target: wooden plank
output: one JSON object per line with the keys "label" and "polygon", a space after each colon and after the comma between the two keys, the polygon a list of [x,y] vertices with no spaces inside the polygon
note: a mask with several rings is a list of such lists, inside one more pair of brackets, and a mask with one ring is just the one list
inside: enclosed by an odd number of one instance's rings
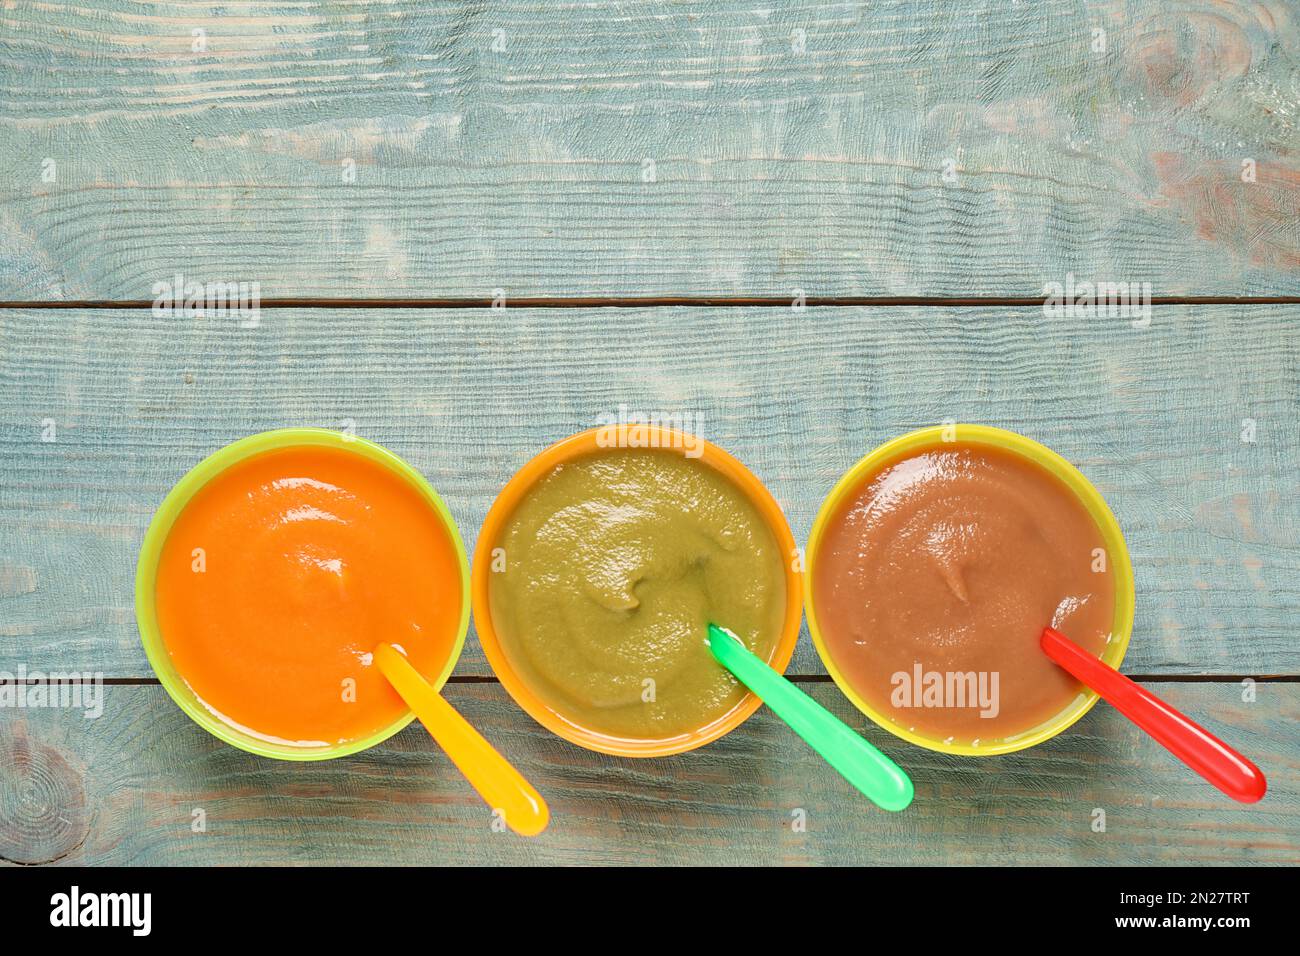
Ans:
{"label": "wooden plank", "polygon": [[[17,863],[130,864],[736,864],[1300,864],[1300,775],[1292,732],[1300,713],[1300,684],[1259,684],[1257,701],[1246,704],[1234,683],[1159,684],[1159,692],[1256,759],[1271,783],[1267,797],[1252,808],[1234,804],[1176,762],[1114,711],[1101,705],[1065,735],[1029,751],[1001,758],[954,758],[907,746],[871,726],[864,731],[907,768],[916,783],[916,803],[901,815],[878,812],[764,710],[720,742],[679,757],[634,762],[590,753],[548,734],[517,709],[497,684],[450,684],[449,698],[509,756],[546,796],[554,816],[549,831],[533,842],[491,830],[489,812],[423,731],[414,727],[363,755],[311,765],[290,765],[247,755],[221,744],[188,721],[159,687],[109,686],[104,715],[92,721],[70,711],[6,711],[0,725],[0,817],[0,860]],[[813,695],[858,728],[865,722],[831,684],[816,684]],[[196,809],[206,813],[206,833],[191,832]],[[1105,833],[1091,830],[1096,809],[1105,811]],[[791,827],[799,810],[806,817],[806,833]]]}
{"label": "wooden plank", "polygon": [[1071,271],[1089,279],[1151,281],[1156,295],[1300,293],[1299,27],[1294,9],[1239,0],[900,0],[873,2],[696,0],[648,6],[607,0],[558,6],[538,0],[357,0],[345,3],[49,2],[0,8],[0,301],[152,298],[151,284],[180,272],[197,281],[259,280],[264,296],[435,296],[651,294],[1033,295]]}
{"label": "wooden plank", "polygon": [[[906,430],[948,419],[999,424],[1042,440],[1079,465],[1106,495],[1125,530],[1137,572],[1138,620],[1126,667],[1132,674],[1300,674],[1294,629],[1300,604],[1300,502],[1295,493],[1300,451],[1300,307],[1158,307],[1148,329],[1113,319],[1048,319],[1040,309],[742,309],[373,311],[265,310],[259,328],[241,328],[231,320],[153,318],[148,311],[0,311],[0,664],[101,670],[110,676],[149,676],[133,623],[132,582],[136,550],[154,508],[177,479],[204,455],[245,434],[291,424],[339,427],[344,421],[408,458],[445,496],[470,546],[490,502],[507,478],[541,447],[619,410],[692,414],[705,434],[745,460],[782,501],[798,540],[805,540],[819,503],[841,473],[875,445]],[[795,673],[824,673],[805,633],[792,668]],[[458,674],[486,674],[482,652],[471,634]],[[1241,441],[1244,419],[1255,421],[1255,443]],[[46,418],[55,422],[54,442],[40,441]]]}

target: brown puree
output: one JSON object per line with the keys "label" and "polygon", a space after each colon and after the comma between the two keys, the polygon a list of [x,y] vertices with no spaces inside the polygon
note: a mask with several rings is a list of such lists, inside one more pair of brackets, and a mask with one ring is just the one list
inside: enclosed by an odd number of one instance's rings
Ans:
{"label": "brown puree", "polygon": [[1114,616],[1114,582],[1100,531],[1083,505],[1068,487],[1037,464],[1000,449],[956,443],[917,450],[866,478],[828,520],[814,558],[812,576],[814,606],[823,643],[840,676],[874,709],[901,727],[930,739],[991,743],[1020,735],[1062,712],[1080,692],[1080,685],[1042,653],[1037,644],[1043,627],[1050,624],[1098,656],[1109,640]]}

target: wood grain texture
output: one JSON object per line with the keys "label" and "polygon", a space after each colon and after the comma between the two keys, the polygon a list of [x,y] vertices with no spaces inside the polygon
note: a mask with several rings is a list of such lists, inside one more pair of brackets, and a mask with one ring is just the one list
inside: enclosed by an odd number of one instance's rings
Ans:
{"label": "wood grain texture", "polygon": [[[1300,307],[1159,307],[1146,330],[1115,319],[1047,319],[1041,309],[741,309],[368,311],[265,310],[258,328],[243,329],[228,319],[153,318],[148,311],[1,311],[0,320],[0,667],[56,666],[131,678],[150,675],[134,626],[132,587],[136,551],[152,513],[176,479],[208,453],[245,434],[288,425],[341,426],[350,419],[359,433],[390,447],[423,471],[447,501],[470,547],[488,506],[508,477],[539,449],[619,409],[697,415],[698,430],[745,461],[782,502],[798,541],[805,541],[819,503],[845,469],[877,444],[910,429],[950,419],[1002,425],[1043,441],[1077,464],[1107,497],[1125,532],[1137,572],[1137,621],[1125,669],[1134,674],[1300,674],[1295,628],[1300,602]],[[794,673],[824,673],[805,631],[791,668]],[[472,632],[457,673],[489,672]],[[1242,442],[1244,419],[1255,421],[1255,442]],[[40,440],[46,419],[54,421],[54,442]]]}
{"label": "wood grain texture", "polygon": [[[258,758],[222,745],[191,723],[159,687],[108,687],[104,715],[95,721],[67,711],[30,711],[0,719],[0,754],[18,749],[59,770],[59,784],[26,789],[26,780],[0,775],[0,859],[17,863],[237,865],[326,863],[335,864],[816,864],[1300,864],[1300,775],[1293,731],[1300,714],[1300,684],[1260,684],[1256,702],[1246,705],[1236,684],[1160,685],[1160,693],[1257,759],[1271,790],[1257,806],[1237,806],[1182,767],[1116,713],[1101,705],[1062,737],[1017,755],[984,759],[948,757],[911,747],[866,724],[831,684],[815,685],[813,695],[900,760],[916,782],[916,801],[905,813],[889,815],[872,807],[764,710],[730,735],[699,751],[673,758],[637,761],[588,753],[541,730],[494,684],[449,685],[449,699],[511,758],[549,800],[553,822],[547,833],[531,841],[491,830],[488,810],[418,726],[357,757],[300,766]],[[206,812],[206,833],[190,831],[196,808]],[[1106,833],[1090,829],[1097,808],[1106,811]],[[792,830],[796,810],[806,813],[806,833]]]}
{"label": "wood grain texture", "polygon": [[[0,300],[150,299],[152,283],[180,272],[196,280],[260,280],[264,296],[378,296],[672,294],[1032,295],[1070,271],[1090,279],[1152,281],[1156,295],[1300,293],[1300,15],[1287,0],[915,0],[754,4],[731,0],[630,4],[610,0],[558,6],[538,0],[360,0],[353,2],[13,2],[0,5]],[[1242,182],[1244,161],[1255,162],[1254,182]],[[356,181],[344,182],[344,162],[355,162]]]}

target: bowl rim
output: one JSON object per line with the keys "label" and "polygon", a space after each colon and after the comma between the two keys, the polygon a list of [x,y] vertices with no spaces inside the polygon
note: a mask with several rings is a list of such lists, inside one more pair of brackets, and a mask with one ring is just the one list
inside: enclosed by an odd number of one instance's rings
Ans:
{"label": "bowl rim", "polygon": [[510,665],[492,622],[488,589],[492,552],[504,525],[526,493],[558,464],[591,454],[614,450],[683,450],[686,442],[701,442],[699,460],[726,476],[759,511],[785,557],[786,610],[781,636],[767,663],[782,674],[793,656],[801,629],[804,591],[801,554],[782,509],[762,482],[734,456],[699,436],[665,426],[632,424],[595,427],[573,434],[543,449],[516,471],[495,498],[480,529],[472,558],[471,587],[475,629],[491,668],[516,703],[538,723],[565,740],[594,751],[622,757],[662,757],[687,752],[714,741],[740,726],[763,702],[749,689],[739,703],[724,715],[694,732],[658,739],[626,738],[596,732],[564,717],[541,700]]}
{"label": "bowl rim", "polygon": [[390,738],[411,723],[415,715],[409,710],[381,729],[365,737],[323,747],[298,747],[263,740],[229,725],[205,707],[176,668],[165,645],[157,619],[156,594],[157,569],[164,544],[177,518],[204,486],[235,465],[266,453],[305,447],[325,447],[357,454],[399,476],[418,492],[442,522],[456,552],[461,581],[461,611],[456,635],[440,673],[430,682],[439,690],[453,671],[463,649],[470,618],[469,569],[466,550],[455,521],[445,503],[422,474],[397,454],[366,438],[323,428],[293,427],[263,431],[232,442],[205,457],[174,484],[153,515],[140,547],[135,576],[135,611],[140,638],[151,667],[169,696],[193,721],[219,739],[250,754],[290,761],[312,761],[343,757],[363,751]]}
{"label": "bowl rim", "polygon": [[1134,617],[1135,589],[1131,559],[1119,524],[1099,491],[1074,465],[1048,447],[1021,434],[994,426],[953,423],[917,429],[878,445],[844,473],[825,498],[814,520],[807,547],[804,580],[804,602],[811,637],[821,660],[837,686],[859,710],[879,726],[902,739],[936,752],[966,756],[992,756],[1019,751],[1054,738],[1082,718],[1096,703],[1100,695],[1087,688],[1056,716],[1011,738],[980,746],[931,738],[895,724],[867,702],[845,678],[831,656],[817,619],[813,582],[818,553],[826,527],[845,499],[870,477],[899,460],[924,449],[949,444],[986,446],[1009,452],[1046,470],[1073,492],[1095,522],[1109,557],[1115,586],[1115,602],[1111,638],[1100,659],[1118,670],[1130,642]]}

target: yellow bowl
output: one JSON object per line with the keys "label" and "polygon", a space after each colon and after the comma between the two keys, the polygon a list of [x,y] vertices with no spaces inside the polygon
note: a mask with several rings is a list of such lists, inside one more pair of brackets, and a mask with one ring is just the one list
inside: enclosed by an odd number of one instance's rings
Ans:
{"label": "yellow bowl", "polygon": [[239,462],[266,452],[308,446],[323,446],[361,456],[388,469],[411,485],[443,522],[457,555],[461,578],[461,613],[457,631],[439,675],[426,675],[435,688],[441,688],[450,675],[461,652],[468,627],[470,611],[469,569],[466,551],[450,511],[421,473],[394,453],[366,439],[318,428],[287,428],[254,434],[221,448],[195,466],[170,491],[156,512],[146,533],[138,560],[135,585],[136,618],[143,646],[153,670],[172,699],[193,720],[216,737],[240,749],[266,757],[297,761],[320,760],[350,755],[379,744],[407,726],[415,717],[409,710],[386,727],[366,737],[329,746],[308,748],[270,742],[243,732],[221,720],[205,707],[177,670],[165,644],[157,618],[155,591],[158,566],[163,546],[174,523],[191,500],[209,481]]}
{"label": "yellow bowl", "polygon": [[860,460],[840,479],[823,503],[814,522],[808,546],[804,579],[804,600],[811,636],[824,665],[843,693],[872,721],[900,738],[938,752],[968,756],[989,756],[1022,750],[1052,738],[1078,721],[1098,701],[1098,694],[1086,688],[1056,716],[1024,732],[994,743],[977,746],[923,736],[899,726],[871,705],[844,678],[828,650],[819,627],[813,585],[819,549],[826,526],[848,496],[859,489],[865,481],[893,463],[928,448],[944,445],[944,438],[960,444],[991,447],[1017,455],[1051,473],[1076,495],[1096,524],[1109,557],[1115,586],[1115,605],[1111,636],[1101,659],[1110,666],[1118,669],[1127,649],[1132,630],[1135,594],[1132,566],[1119,524],[1096,488],[1073,465],[1047,447],[1017,433],[990,426],[961,424],[920,429],[884,443]]}

